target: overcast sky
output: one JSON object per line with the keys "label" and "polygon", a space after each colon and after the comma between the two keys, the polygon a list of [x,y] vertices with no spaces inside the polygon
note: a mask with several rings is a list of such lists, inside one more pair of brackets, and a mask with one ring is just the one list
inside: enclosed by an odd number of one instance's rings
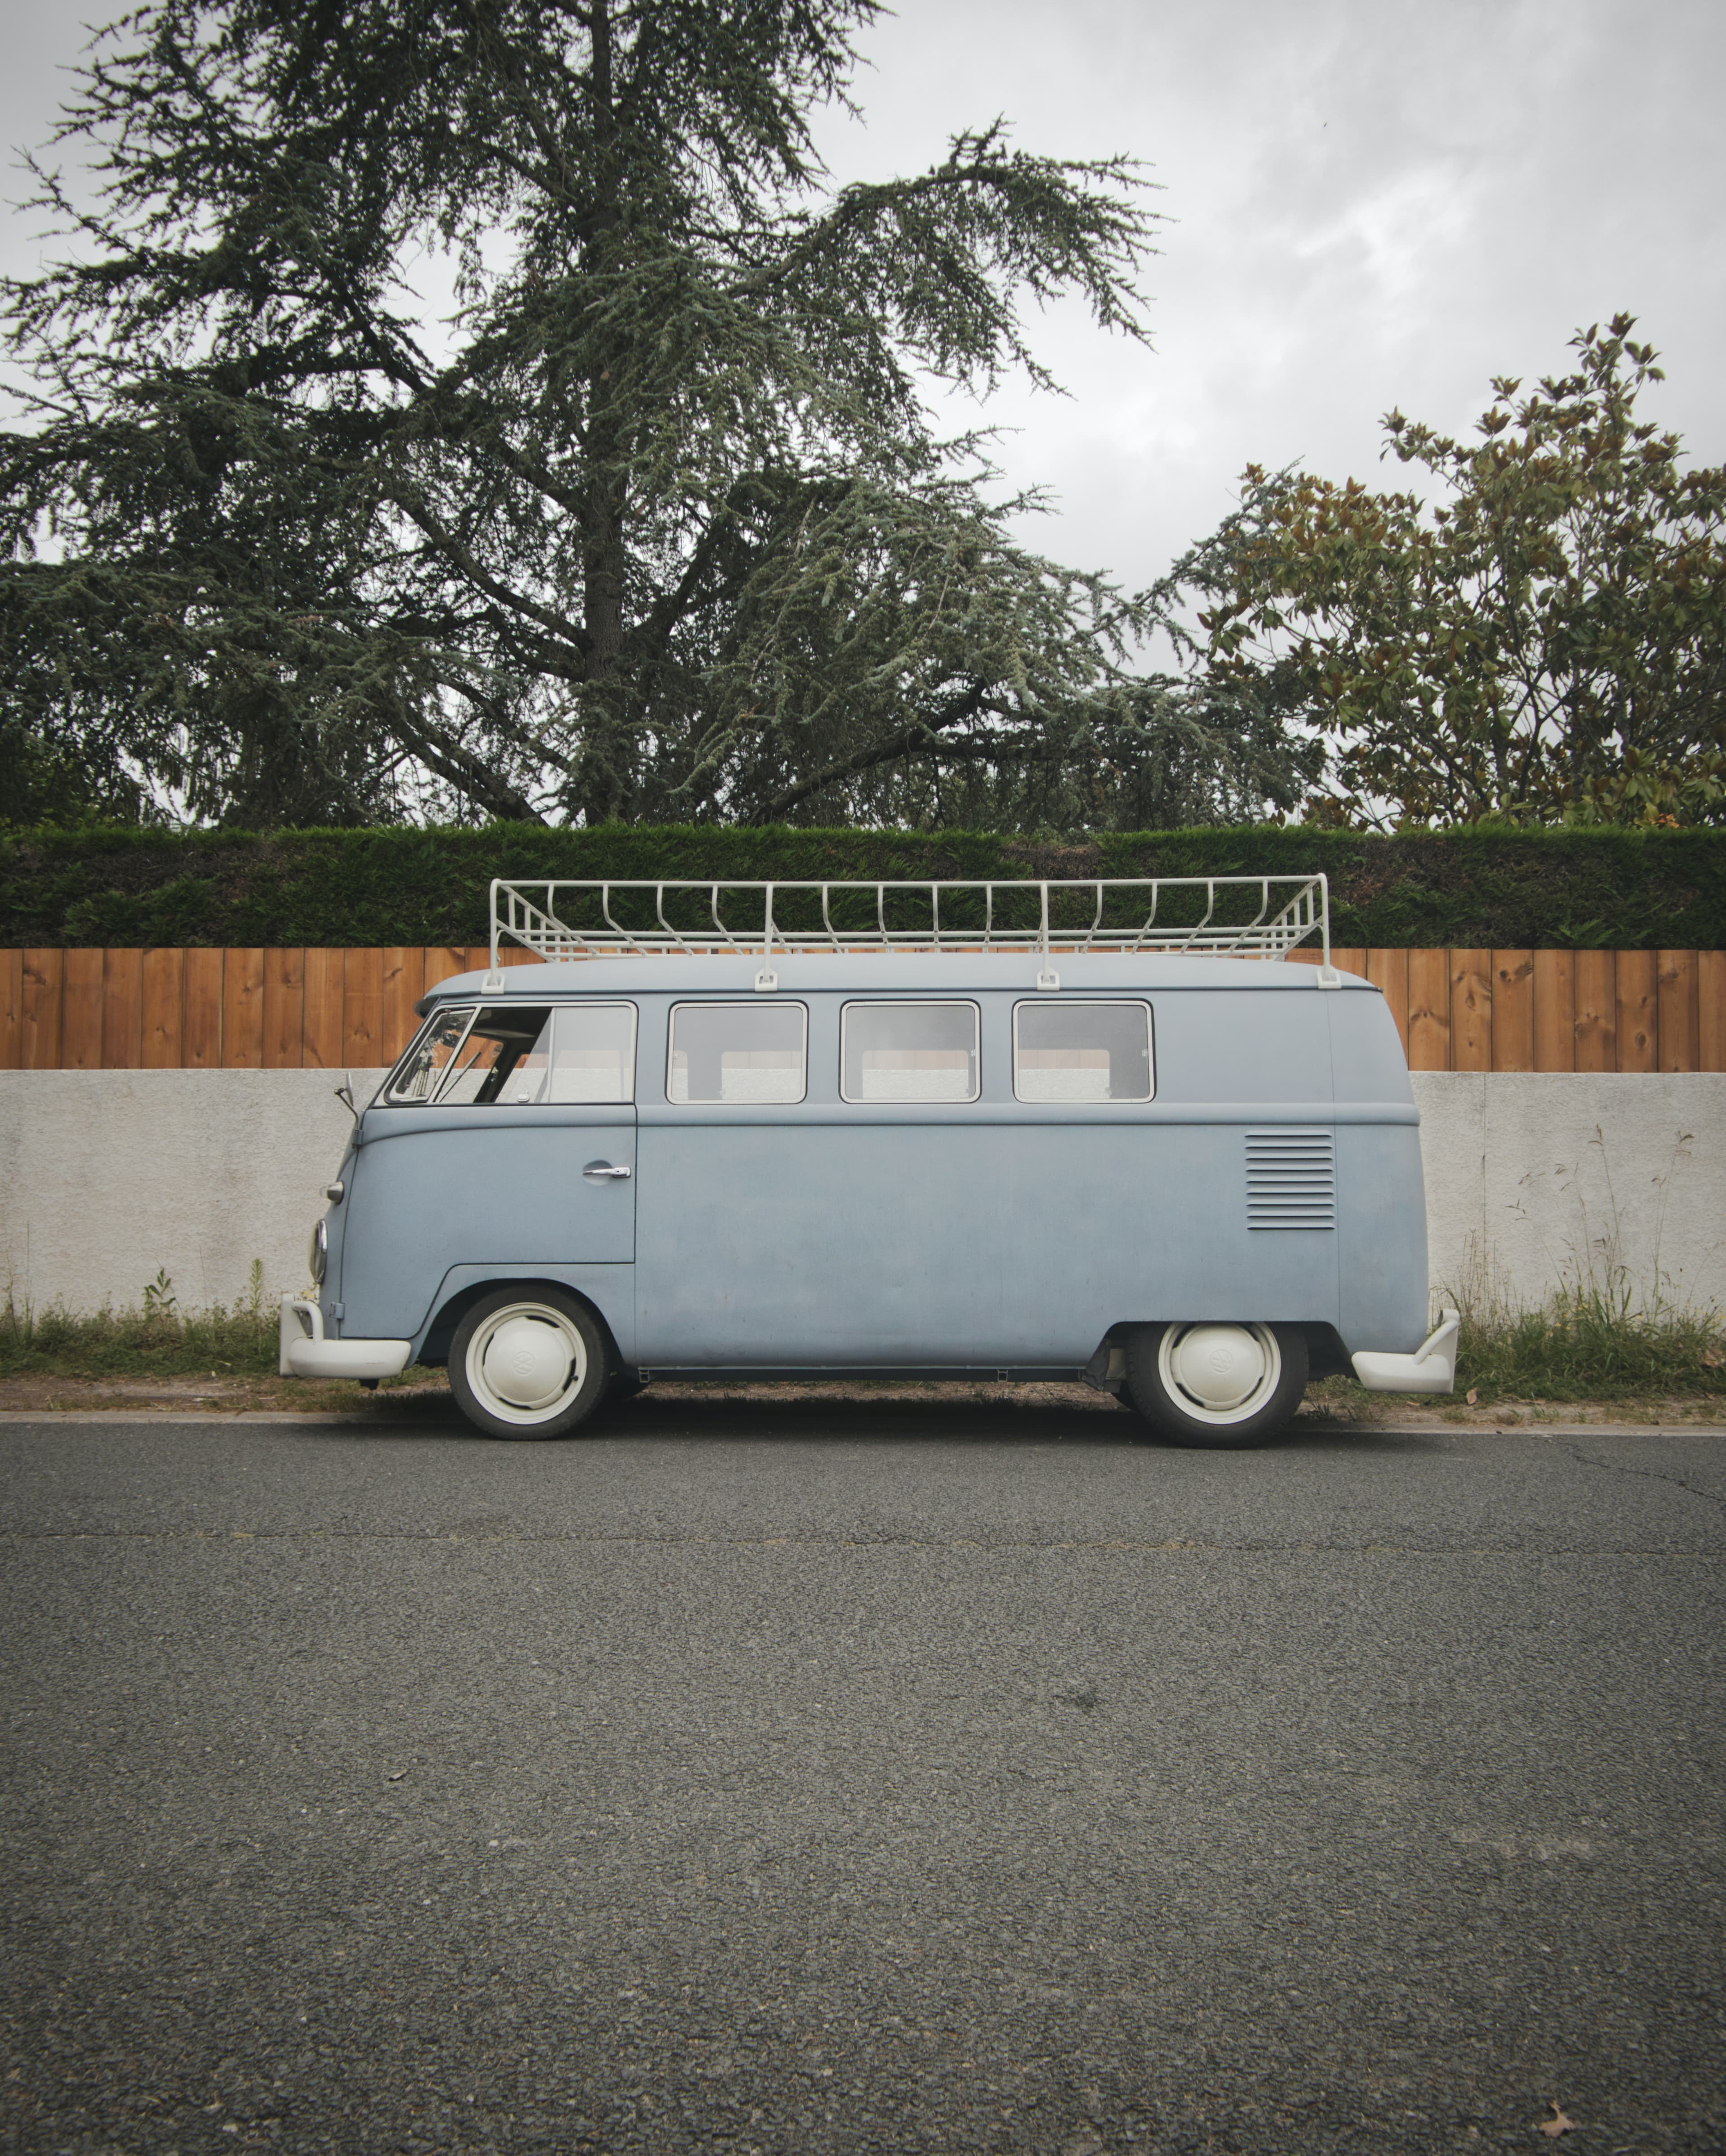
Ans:
{"label": "overcast sky", "polygon": [[[1227,510],[1242,465],[1302,461],[1329,476],[1380,480],[1378,418],[1391,408],[1461,431],[1484,408],[1492,374],[1556,372],[1574,329],[1627,307],[1662,352],[1670,378],[1643,410],[1679,431],[1699,462],[1726,459],[1725,127],[1720,119],[1726,7],[1711,0],[910,0],[863,38],[862,122],[825,121],[819,140],[838,181],[910,172],[939,158],[951,131],[1006,116],[1023,147],[1059,156],[1135,155],[1161,187],[1162,254],[1146,267],[1154,352],[1104,336],[1076,310],[1051,314],[1036,339],[1071,398],[1003,393],[981,416],[1017,429],[1001,453],[1012,481],[1046,485],[1058,506],[1033,533],[1043,552],[1142,586]],[[0,90],[0,140],[13,146],[43,139],[95,6],[0,0],[8,33]],[[14,217],[2,253],[12,270],[36,263],[32,222]]]}

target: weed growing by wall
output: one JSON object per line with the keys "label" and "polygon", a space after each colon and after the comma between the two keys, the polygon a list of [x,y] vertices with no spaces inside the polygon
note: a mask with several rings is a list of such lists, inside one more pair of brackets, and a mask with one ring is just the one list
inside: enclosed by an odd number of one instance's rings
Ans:
{"label": "weed growing by wall", "polygon": [[29,1374],[82,1378],[222,1377],[273,1374],[278,1367],[279,1342],[277,1307],[264,1299],[262,1263],[254,1260],[247,1291],[234,1305],[183,1312],[165,1271],[146,1285],[138,1306],[75,1316],[57,1307],[39,1312],[8,1296],[0,1310],[0,1375]]}

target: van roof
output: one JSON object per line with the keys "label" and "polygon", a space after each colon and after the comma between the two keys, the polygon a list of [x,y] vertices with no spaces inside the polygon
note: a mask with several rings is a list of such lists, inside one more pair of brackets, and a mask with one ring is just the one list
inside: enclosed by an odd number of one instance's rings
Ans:
{"label": "van roof", "polygon": [[[536,1000],[575,996],[608,998],[646,994],[754,996],[761,954],[701,955],[668,952],[643,957],[607,957],[551,963],[509,963],[501,969],[501,988],[486,988],[487,973],[475,970],[444,979],[427,993],[417,1007],[423,1014],[439,1003],[484,998]],[[776,952],[771,962],[778,993],[843,992],[915,995],[991,990],[1036,994],[1042,958],[1034,952],[898,951],[854,952]],[[1178,990],[1315,991],[1321,986],[1315,963],[1201,957],[1149,953],[1061,952],[1058,947],[1048,957],[1063,994],[1122,996]],[[1369,990],[1371,983],[1344,972],[1328,985],[1346,990]]]}

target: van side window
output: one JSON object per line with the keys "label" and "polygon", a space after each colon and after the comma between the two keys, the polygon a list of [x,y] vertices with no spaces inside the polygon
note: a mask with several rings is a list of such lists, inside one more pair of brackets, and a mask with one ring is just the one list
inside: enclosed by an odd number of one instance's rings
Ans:
{"label": "van side window", "polygon": [[490,1106],[498,1102],[506,1086],[540,1035],[551,1014],[546,1009],[504,1006],[480,1009],[467,1031],[434,1097],[437,1106]]}
{"label": "van side window", "polygon": [[627,1103],[633,1099],[636,1008],[631,1004],[585,1004],[557,1006],[549,1014],[536,1039],[510,1069],[497,1096],[499,1105]]}
{"label": "van side window", "polygon": [[779,1103],[802,1101],[807,1091],[807,1007],[776,999],[764,1002],[679,1004],[672,1010],[667,1084],[668,1099],[674,1104]]}
{"label": "van side window", "polygon": [[1150,1009],[1144,1002],[1063,1002],[1017,1003],[1014,1013],[1014,1090],[1017,1099],[1027,1101],[1149,1101],[1154,1093]]}
{"label": "van side window", "polygon": [[842,1014],[841,1095],[848,1101],[971,1101],[979,1097],[979,1011],[976,1004],[858,1002],[845,1004]]}

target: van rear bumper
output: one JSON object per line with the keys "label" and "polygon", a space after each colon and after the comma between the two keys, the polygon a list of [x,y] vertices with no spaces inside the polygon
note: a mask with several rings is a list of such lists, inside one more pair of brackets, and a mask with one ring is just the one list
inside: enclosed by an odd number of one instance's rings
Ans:
{"label": "van rear bumper", "polygon": [[1451,1393],[1454,1388],[1456,1353],[1460,1321],[1458,1312],[1447,1309],[1442,1312],[1440,1323],[1417,1352],[1411,1355],[1361,1350],[1350,1358],[1356,1377],[1362,1386],[1370,1390],[1432,1394]]}
{"label": "van rear bumper", "polygon": [[279,1368],[281,1376],[316,1378],[376,1379],[398,1374],[407,1367],[412,1353],[412,1341],[382,1339],[329,1339],[325,1337],[321,1306],[310,1298],[284,1298],[280,1306]]}

